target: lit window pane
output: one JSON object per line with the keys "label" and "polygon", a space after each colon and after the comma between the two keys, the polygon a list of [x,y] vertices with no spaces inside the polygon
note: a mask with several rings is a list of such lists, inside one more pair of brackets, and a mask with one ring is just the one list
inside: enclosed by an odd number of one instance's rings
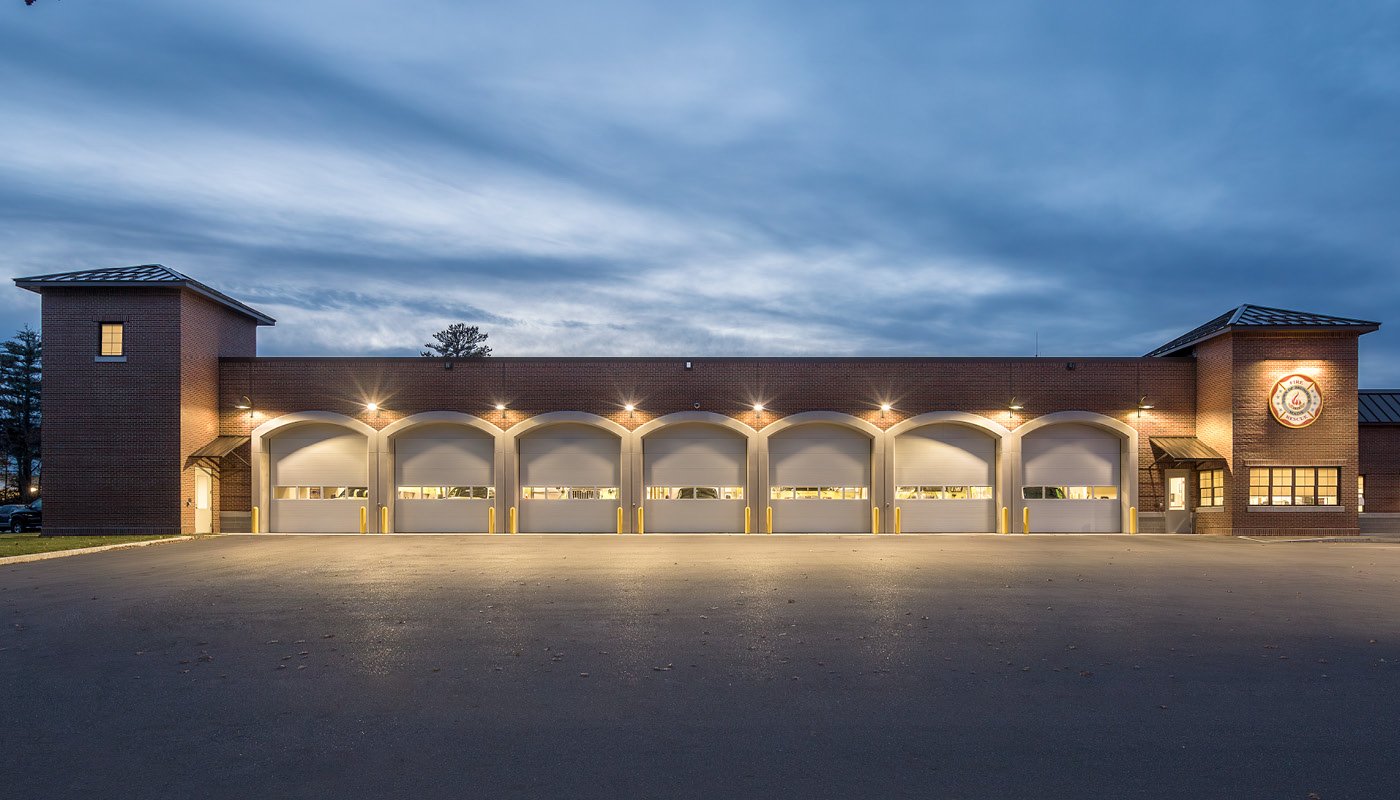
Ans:
{"label": "lit window pane", "polygon": [[993,488],[990,486],[974,486],[969,488],[969,495],[971,499],[980,500],[989,500],[993,499]]}
{"label": "lit window pane", "polygon": [[598,499],[605,500],[611,500],[615,501],[619,499],[619,487],[601,487],[597,490],[598,494]]}
{"label": "lit window pane", "polygon": [[118,357],[123,355],[123,323],[102,323],[100,337],[100,356]]}
{"label": "lit window pane", "polygon": [[1023,488],[1023,499],[1043,499],[1044,487],[1036,486],[1027,486]]}
{"label": "lit window pane", "polygon": [[1095,486],[1093,489],[1093,495],[1094,499],[1105,500],[1114,500],[1118,499],[1118,487],[1114,486]]}
{"label": "lit window pane", "polygon": [[297,495],[297,487],[291,486],[277,486],[274,491],[274,499],[283,500],[296,499]]}

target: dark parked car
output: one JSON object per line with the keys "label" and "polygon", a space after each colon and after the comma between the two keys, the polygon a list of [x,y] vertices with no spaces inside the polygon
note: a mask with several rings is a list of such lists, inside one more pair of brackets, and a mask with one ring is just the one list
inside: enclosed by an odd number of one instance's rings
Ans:
{"label": "dark parked car", "polygon": [[41,530],[41,517],[42,499],[11,512],[9,519],[9,529],[13,532],[22,532],[26,530]]}
{"label": "dark parked car", "polygon": [[22,504],[7,504],[5,505],[0,505],[0,530],[8,530],[12,513],[18,510],[25,508],[26,506]]}

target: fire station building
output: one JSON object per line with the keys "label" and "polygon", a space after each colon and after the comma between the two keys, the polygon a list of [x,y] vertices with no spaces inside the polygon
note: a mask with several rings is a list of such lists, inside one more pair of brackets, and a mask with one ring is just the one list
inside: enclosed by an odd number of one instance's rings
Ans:
{"label": "fire station building", "polygon": [[255,336],[270,317],[192,278],[157,264],[19,278],[16,285],[41,294],[45,365],[43,404],[44,527],[47,534],[305,533],[741,533],[1155,532],[1248,535],[1355,535],[1400,524],[1400,392],[1358,390],[1358,338],[1380,327],[1377,322],[1248,305],[1229,310],[1141,357],[886,358],[816,357],[382,358],[258,357]]}

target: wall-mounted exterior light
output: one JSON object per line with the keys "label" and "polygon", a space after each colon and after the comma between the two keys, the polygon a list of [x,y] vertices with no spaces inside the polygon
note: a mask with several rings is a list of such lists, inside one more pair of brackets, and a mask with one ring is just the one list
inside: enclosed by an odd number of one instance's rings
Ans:
{"label": "wall-mounted exterior light", "polygon": [[755,413],[762,413],[765,409],[764,404],[760,403],[756,403],[751,407]]}
{"label": "wall-mounted exterior light", "polygon": [[237,400],[234,405],[234,409],[248,411],[250,420],[254,415],[254,409],[253,402],[246,394]]}
{"label": "wall-mounted exterior light", "polygon": [[886,415],[892,408],[892,405],[887,402],[880,405],[880,409],[882,417]]}
{"label": "wall-mounted exterior light", "polygon": [[1155,408],[1155,405],[1145,396],[1141,396],[1137,405],[1138,410],[1149,410]]}
{"label": "wall-mounted exterior light", "polygon": [[1024,410],[1025,406],[1023,402],[1014,398],[1008,403],[1007,409],[1011,411],[1019,411]]}
{"label": "wall-mounted exterior light", "polygon": [[375,402],[371,401],[366,403],[365,406],[366,410],[373,413],[377,413],[379,410],[379,405]]}

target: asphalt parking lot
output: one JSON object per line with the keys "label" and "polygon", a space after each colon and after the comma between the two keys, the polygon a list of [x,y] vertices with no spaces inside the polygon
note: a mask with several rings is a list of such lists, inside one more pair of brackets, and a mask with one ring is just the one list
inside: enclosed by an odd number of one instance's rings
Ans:
{"label": "asphalt parking lot", "polygon": [[6,797],[313,797],[1196,798],[1374,798],[1395,796],[1400,774],[1400,543],[1273,543],[1180,537],[220,537],[0,567],[0,724],[0,769]]}

